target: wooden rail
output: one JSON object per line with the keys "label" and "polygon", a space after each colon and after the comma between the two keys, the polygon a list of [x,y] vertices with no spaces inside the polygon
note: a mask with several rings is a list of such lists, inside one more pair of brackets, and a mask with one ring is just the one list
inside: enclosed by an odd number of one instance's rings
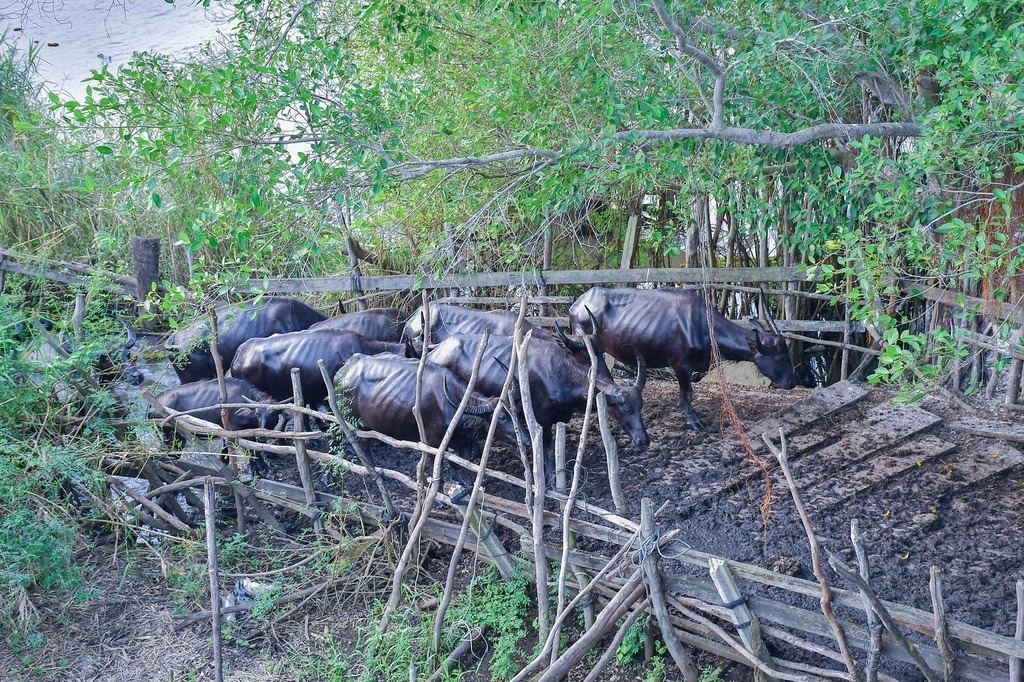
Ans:
{"label": "wooden rail", "polygon": [[742,283],[815,281],[804,268],[782,267],[760,268],[668,268],[542,271],[538,270],[502,273],[498,272],[484,273],[454,274],[437,277],[431,274],[362,276],[357,280],[351,275],[317,278],[250,279],[245,290],[253,292],[280,293],[326,293],[385,290],[453,289],[457,288],[539,286],[566,284],[588,285],[622,283]]}

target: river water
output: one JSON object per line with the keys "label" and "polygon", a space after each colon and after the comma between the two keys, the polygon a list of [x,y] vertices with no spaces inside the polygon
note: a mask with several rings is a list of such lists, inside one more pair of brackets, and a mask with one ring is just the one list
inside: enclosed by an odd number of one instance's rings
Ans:
{"label": "river water", "polygon": [[135,51],[148,51],[182,57],[217,37],[218,30],[227,30],[229,4],[214,1],[210,10],[186,0],[170,4],[162,0],[0,0],[0,30],[8,32],[8,39],[24,50],[33,44],[39,48],[38,70],[46,88],[74,98],[82,98],[87,84],[80,82],[106,62],[113,68],[127,62]]}

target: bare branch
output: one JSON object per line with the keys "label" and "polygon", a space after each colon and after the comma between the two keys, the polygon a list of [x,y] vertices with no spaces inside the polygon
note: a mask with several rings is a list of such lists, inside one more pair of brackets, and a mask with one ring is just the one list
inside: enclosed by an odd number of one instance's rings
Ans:
{"label": "bare branch", "polygon": [[708,54],[688,42],[684,31],[667,12],[662,0],[653,0],[654,9],[662,22],[676,38],[676,49],[681,53],[693,59],[710,71],[715,80],[713,103],[711,130],[718,130],[724,128],[724,90],[728,69],[724,69]]}

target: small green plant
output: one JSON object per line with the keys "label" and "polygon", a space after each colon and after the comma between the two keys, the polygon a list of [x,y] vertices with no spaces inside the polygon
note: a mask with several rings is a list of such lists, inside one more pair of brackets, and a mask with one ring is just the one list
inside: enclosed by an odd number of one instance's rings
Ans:
{"label": "small green plant", "polygon": [[636,661],[644,649],[645,634],[648,616],[647,618],[639,618],[627,631],[622,641],[617,648],[615,653],[616,659],[620,664],[626,664]]}
{"label": "small green plant", "polygon": [[702,669],[697,682],[723,682],[721,675],[721,668],[712,668],[709,666]]}
{"label": "small green plant", "polygon": [[665,656],[667,649],[661,641],[655,641],[655,655],[651,657],[650,666],[644,675],[644,682],[660,682],[664,677],[665,670],[667,665]]}

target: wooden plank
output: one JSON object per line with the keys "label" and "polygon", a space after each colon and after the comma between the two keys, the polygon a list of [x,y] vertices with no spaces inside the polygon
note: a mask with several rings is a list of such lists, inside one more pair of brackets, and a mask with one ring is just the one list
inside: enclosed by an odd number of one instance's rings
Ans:
{"label": "wooden plank", "polygon": [[[832,482],[844,475],[839,473],[850,467],[894,446],[919,433],[942,423],[942,418],[915,406],[883,404],[869,411],[862,419],[850,422],[844,425],[847,435],[831,445],[814,451],[812,457],[791,458],[791,467],[794,477],[801,489],[813,487],[826,480]],[[779,484],[785,486],[785,481],[777,474]]]}
{"label": "wooden plank", "polygon": [[[10,272],[15,272],[69,285],[86,285],[89,281],[84,278],[58,271],[42,265],[48,265],[65,269],[82,274],[96,274],[115,283],[114,290],[126,294],[134,295],[137,288],[135,279],[98,269],[88,265],[84,265],[19,253],[0,247],[0,269]],[[41,265],[24,265],[14,261],[18,259],[41,264]],[[162,285],[157,288],[161,291],[166,291]]]}
{"label": "wooden plank", "polygon": [[1004,440],[1019,443],[1024,443],[1024,426],[1015,423],[977,418],[967,418],[948,424],[951,430],[998,440]]}
{"label": "wooden plank", "polygon": [[790,405],[780,415],[762,420],[747,428],[758,439],[764,432],[777,439],[779,426],[783,427],[787,434],[811,425],[824,418],[846,409],[864,399],[869,394],[866,389],[847,380],[816,390],[813,394]]}
{"label": "wooden plank", "polygon": [[866,491],[879,484],[900,476],[956,449],[957,445],[931,435],[927,435],[861,462],[826,481],[802,490],[802,497],[808,509],[818,514],[829,508],[849,502],[853,497]]}
{"label": "wooden plank", "polygon": [[[429,274],[366,276],[360,279],[361,290],[369,291],[383,289],[419,289],[534,286],[565,284],[643,283],[690,283],[777,282],[808,281],[806,268],[769,267],[765,268],[657,268],[624,270],[538,271],[453,274],[439,278]],[[346,292],[355,289],[348,275],[320,278],[250,279],[243,290],[252,292],[287,293]]]}
{"label": "wooden plank", "polygon": [[[845,322],[841,320],[837,321],[827,320],[776,320],[775,323],[781,332],[841,333],[845,332]],[[863,321],[857,320],[850,323],[850,332],[864,332],[866,329]],[[748,329],[754,328],[752,324],[746,319],[733,321],[737,324]]]}
{"label": "wooden plank", "polygon": [[[818,389],[812,394],[790,405],[781,414],[764,419],[748,427],[748,440],[752,448],[763,458],[768,454],[759,436],[766,433],[777,441],[779,427],[783,428],[787,436],[790,456],[795,457],[821,446],[834,436],[830,431],[814,430],[796,433],[859,402],[869,394],[866,389],[850,382],[839,382],[830,386]],[[750,462],[736,438],[730,438],[720,453],[707,454],[703,457],[688,453],[678,462],[673,459],[671,468],[664,475],[669,476],[702,474],[709,470],[722,471],[722,477],[692,488],[692,495],[702,498],[725,494],[741,488],[763,474]],[[739,463],[730,467],[730,462]]]}

